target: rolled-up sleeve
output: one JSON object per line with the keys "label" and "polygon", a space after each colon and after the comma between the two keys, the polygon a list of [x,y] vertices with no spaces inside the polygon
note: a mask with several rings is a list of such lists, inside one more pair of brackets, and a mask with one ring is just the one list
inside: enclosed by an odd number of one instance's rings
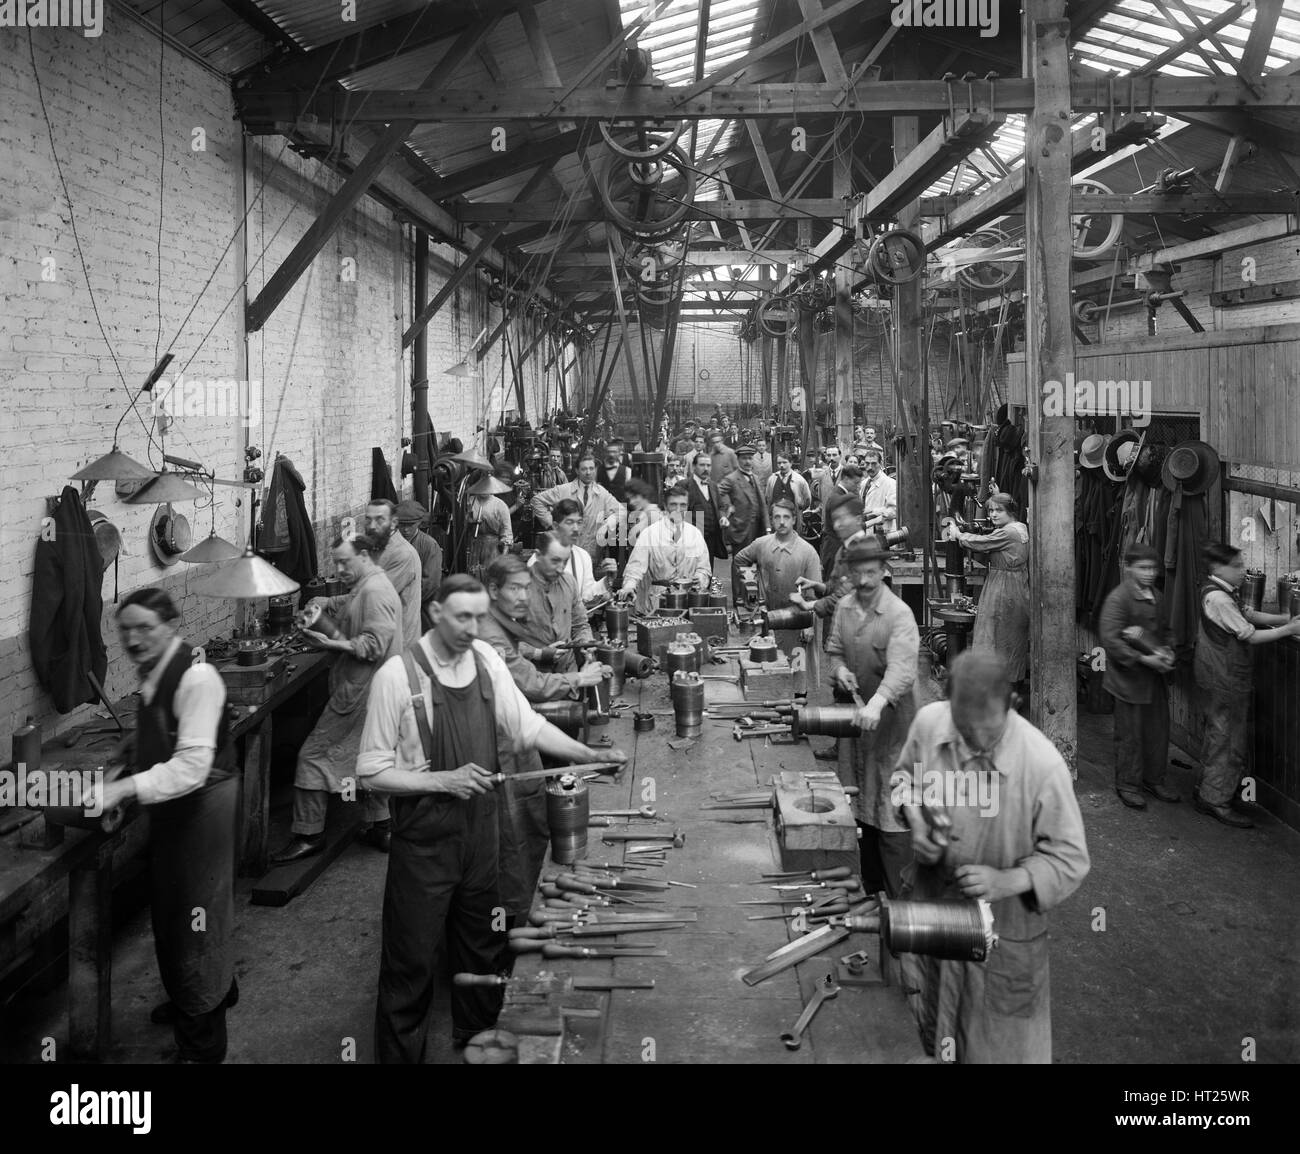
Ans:
{"label": "rolled-up sleeve", "polygon": [[403,659],[399,657],[392,657],[377,670],[370,684],[365,721],[360,742],[356,771],[359,776],[369,776],[396,767],[403,714],[411,708],[411,696]]}
{"label": "rolled-up sleeve", "polygon": [[1231,598],[1227,593],[1216,590],[1206,595],[1204,599],[1204,608],[1206,616],[1215,624],[1241,641],[1248,640],[1256,631],[1256,627],[1247,622]]}
{"label": "rolled-up sleeve", "polygon": [[135,775],[133,779],[139,801],[144,804],[155,804],[184,796],[200,788],[206,781],[212,768],[218,732],[226,699],[225,685],[215,667],[207,663],[199,663],[190,667],[180,678],[172,705],[178,722],[175,748],[171,758]]}
{"label": "rolled-up sleeve", "polygon": [[1059,904],[1077,889],[1089,871],[1090,863],[1082,819],[1068,770],[1062,760],[1053,765],[1035,799],[1032,821],[1034,852],[1015,863],[1029,872],[1033,889],[1025,898],[1031,909],[1043,913]]}
{"label": "rolled-up sleeve", "polygon": [[362,593],[360,629],[355,636],[348,638],[354,657],[361,661],[375,662],[388,652],[391,642],[399,627],[401,604],[399,600],[374,597]]}

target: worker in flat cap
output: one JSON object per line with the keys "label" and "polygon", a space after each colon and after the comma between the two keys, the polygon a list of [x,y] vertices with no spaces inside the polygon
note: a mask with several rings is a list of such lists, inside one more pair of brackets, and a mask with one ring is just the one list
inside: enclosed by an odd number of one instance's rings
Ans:
{"label": "worker in flat cap", "polygon": [[852,803],[861,833],[860,851],[863,884],[868,891],[883,888],[891,898],[901,894],[903,870],[912,862],[911,833],[891,800],[890,779],[916,711],[913,694],[917,673],[920,635],[912,610],[885,585],[887,555],[875,538],[868,536],[846,547],[844,557],[854,595],[841,598],[835,608],[827,650],[830,679],[842,692],[854,695],[858,736],[839,740],[838,775],[842,784],[859,789]]}
{"label": "worker in flat cap", "polygon": [[719,523],[733,554],[753,543],[759,537],[770,532],[771,527],[770,516],[760,483],[754,472],[753,466],[755,451],[753,445],[745,445],[736,452],[738,467],[718,485],[720,508]]}
{"label": "worker in flat cap", "polygon": [[443,552],[437,542],[422,530],[429,513],[421,503],[413,499],[406,499],[397,505],[397,520],[399,532],[415,549],[419,556],[421,567],[421,620],[422,628],[426,633],[433,625],[428,606],[435,596],[442,580],[443,568]]}

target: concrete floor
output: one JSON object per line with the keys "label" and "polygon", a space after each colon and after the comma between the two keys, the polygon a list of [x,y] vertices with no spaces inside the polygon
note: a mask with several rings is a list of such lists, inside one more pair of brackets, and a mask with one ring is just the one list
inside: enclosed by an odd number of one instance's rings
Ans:
{"label": "concrete floor", "polygon": [[[1080,747],[1084,753],[1077,787],[1094,867],[1079,891],[1051,916],[1055,1059],[1064,1063],[1239,1062],[1244,1038],[1254,1038],[1261,1064],[1300,1060],[1295,959],[1300,942],[1300,835],[1260,812],[1256,831],[1232,831],[1193,811],[1190,805],[1153,802],[1145,813],[1123,808],[1110,785],[1111,718],[1080,714]],[[249,906],[245,881],[237,905],[239,1005],[229,1014],[231,1063],[333,1063],[352,1053],[358,1063],[371,1061],[373,1010],[379,946],[379,914],[386,858],[365,846],[352,846],[307,893],[281,909]],[[164,1062],[172,1051],[169,1029],[150,1025],[147,1011],[163,997],[154,963],[147,911],[140,911],[119,932],[113,962],[115,1045],[109,1063]],[[0,1061],[37,1062],[42,1037],[66,1038],[65,987],[46,995],[21,999],[0,1014]],[[435,1007],[436,1060],[451,1061],[445,1007]],[[1192,774],[1174,769],[1172,780],[1186,795]]]}

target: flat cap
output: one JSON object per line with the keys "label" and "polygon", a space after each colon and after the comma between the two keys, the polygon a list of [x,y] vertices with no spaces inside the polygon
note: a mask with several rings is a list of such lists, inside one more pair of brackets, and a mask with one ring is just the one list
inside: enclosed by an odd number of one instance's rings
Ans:
{"label": "flat cap", "polygon": [[428,515],[427,509],[419,502],[413,499],[408,499],[399,503],[396,507],[396,515],[398,523],[416,523],[424,521]]}

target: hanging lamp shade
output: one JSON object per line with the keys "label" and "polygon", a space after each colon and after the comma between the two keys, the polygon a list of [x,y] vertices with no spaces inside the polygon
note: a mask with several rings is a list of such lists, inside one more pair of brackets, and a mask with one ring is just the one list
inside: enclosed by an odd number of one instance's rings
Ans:
{"label": "hanging lamp shade", "polygon": [[213,531],[209,537],[180,555],[180,560],[194,564],[210,564],[233,560],[243,555],[238,547],[219,536]]}
{"label": "hanging lamp shade", "polygon": [[147,480],[157,475],[152,469],[134,460],[124,453],[115,444],[110,451],[72,475],[71,479],[75,481],[117,481],[121,480],[140,481]]}
{"label": "hanging lamp shade", "polygon": [[461,453],[453,455],[445,459],[465,465],[470,470],[491,470],[493,466],[486,458],[475,449],[472,448]]}
{"label": "hanging lamp shade", "polygon": [[463,360],[446,371],[445,375],[457,378],[468,378],[476,375],[476,370],[469,364],[468,360]]}
{"label": "hanging lamp shade", "polygon": [[466,490],[470,496],[481,496],[498,495],[511,492],[511,486],[505,483],[494,476],[489,475],[484,477]]}
{"label": "hanging lamp shade", "polygon": [[222,564],[216,571],[194,583],[193,590],[203,596],[233,599],[254,599],[291,594],[300,588],[299,584],[259,557],[249,548],[236,560]]}
{"label": "hanging lamp shade", "polygon": [[184,501],[196,500],[206,495],[204,491],[188,483],[177,474],[165,469],[155,475],[153,480],[142,486],[136,492],[125,498],[125,502],[131,504],[166,504]]}

